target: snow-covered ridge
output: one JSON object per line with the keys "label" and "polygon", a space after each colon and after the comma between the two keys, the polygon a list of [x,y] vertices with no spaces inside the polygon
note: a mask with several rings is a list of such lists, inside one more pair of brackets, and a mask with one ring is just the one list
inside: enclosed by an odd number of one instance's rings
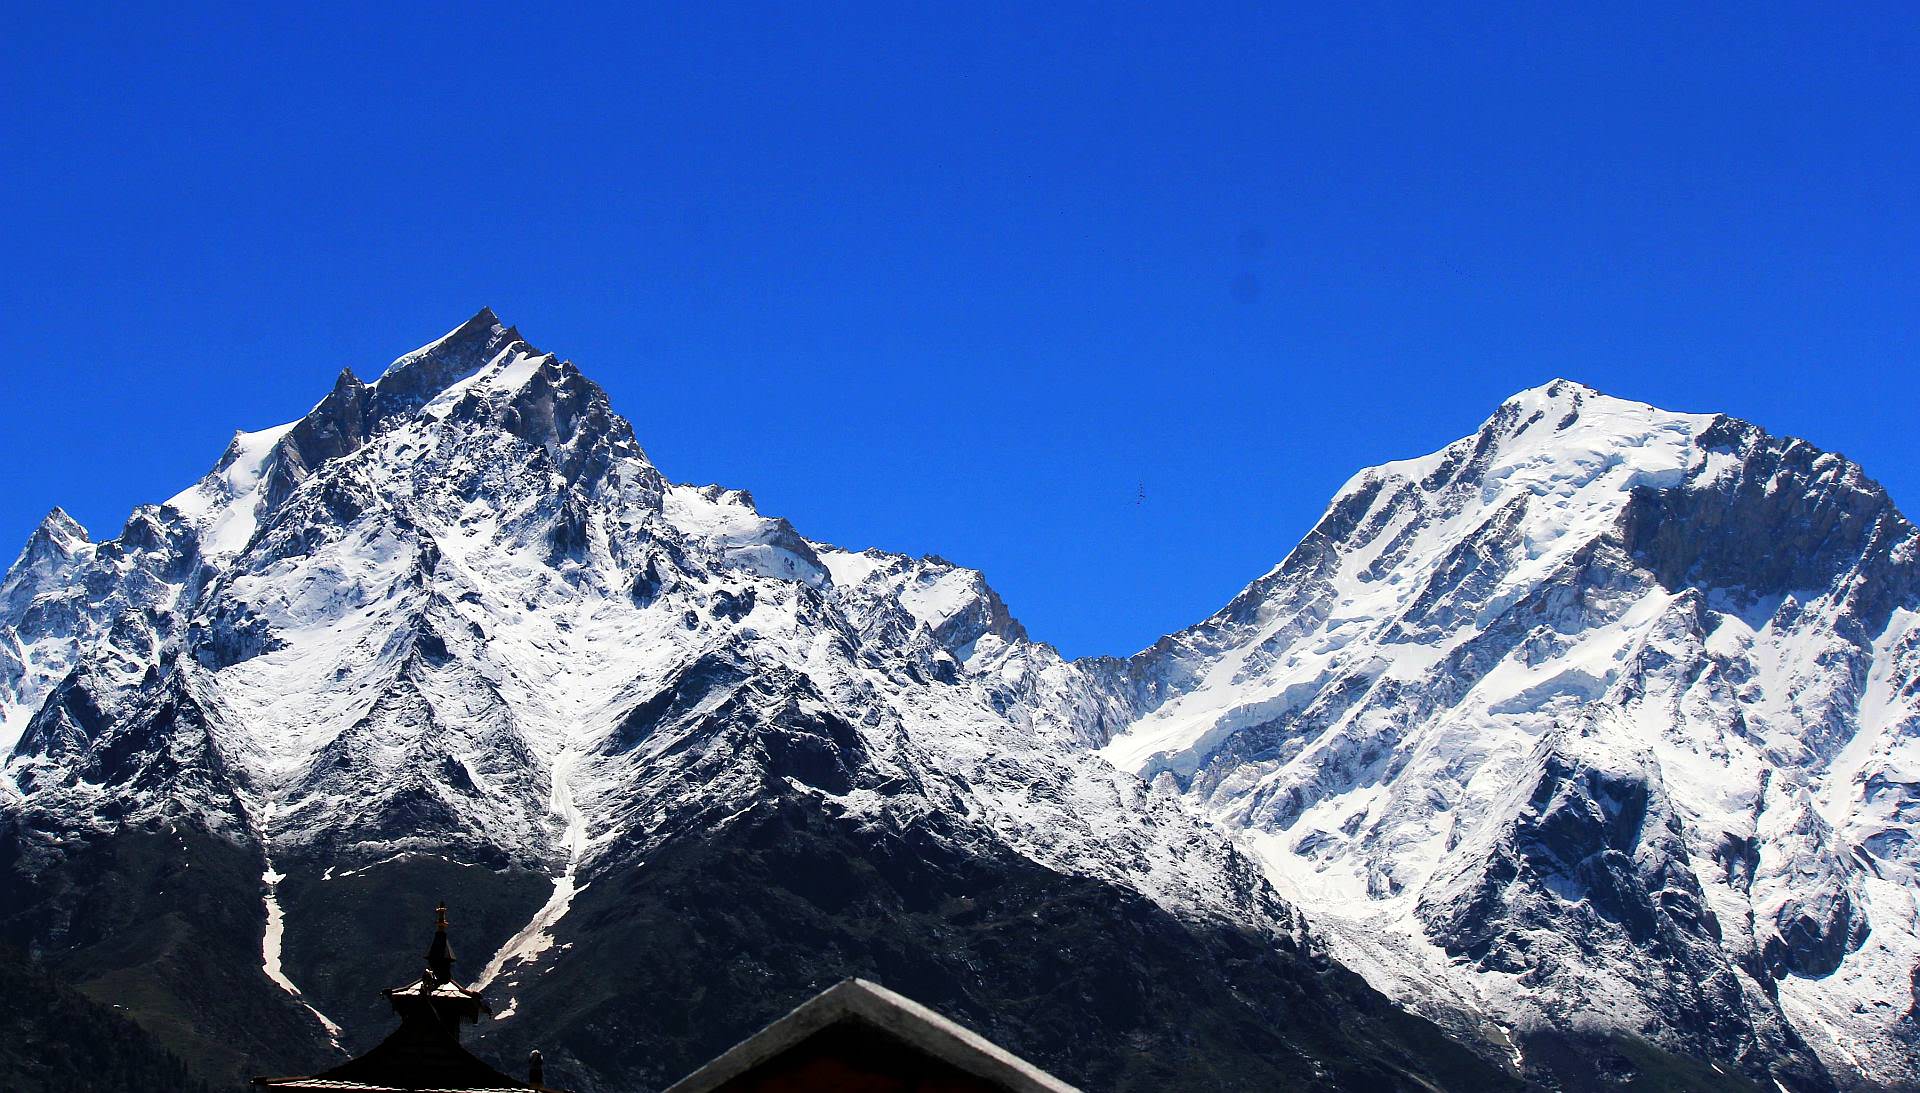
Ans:
{"label": "snow-covered ridge", "polygon": [[[1287,670],[1265,673],[1261,685],[1247,686],[1247,677],[1271,651],[1254,641],[1223,657],[1195,688],[1145,714],[1103,752],[1126,770],[1189,766],[1225,733],[1276,718],[1319,692],[1327,668],[1369,622],[1403,613],[1431,588],[1419,582],[1425,560],[1480,531],[1492,513],[1512,522],[1499,530],[1519,547],[1512,565],[1499,571],[1473,624],[1482,625],[1565,563],[1570,555],[1607,531],[1618,518],[1617,505],[1638,489],[1672,487],[1708,456],[1693,443],[1714,417],[1676,414],[1602,395],[1563,379],[1509,398],[1486,429],[1428,456],[1388,463],[1358,473],[1342,490],[1333,508],[1366,532],[1365,541],[1343,541],[1323,637],[1287,648]],[[1450,647],[1443,642],[1394,651],[1376,667],[1389,674],[1421,672]],[[1267,611],[1258,583],[1213,621],[1224,622],[1239,610]],[[1463,627],[1454,636],[1461,641],[1474,631]],[[1280,569],[1262,581],[1284,580]],[[1271,626],[1262,641],[1281,635]],[[1223,718],[1217,706],[1233,707]]]}
{"label": "snow-covered ridge", "polygon": [[[1213,617],[1133,658],[1127,669],[1139,713],[1101,752],[1123,768],[1162,779],[1257,850],[1276,884],[1340,942],[1335,949],[1391,993],[1434,1008],[1460,1005],[1521,1031],[1612,1014],[1615,1026],[1798,1085],[1803,1038],[1841,1080],[1920,1081],[1914,1037],[1920,928],[1914,916],[1920,673],[1909,628],[1920,589],[1914,531],[1877,486],[1844,459],[1721,416],[1670,413],[1559,380],[1508,399],[1479,431],[1438,452],[1357,473],[1300,547]],[[1585,841],[1572,817],[1607,813],[1613,793],[1661,803],[1672,837]],[[1551,804],[1576,773],[1610,788]]]}
{"label": "snow-covered ridge", "polygon": [[[11,575],[3,647],[25,652],[0,691],[21,738],[3,767],[18,830],[99,834],[137,826],[199,825],[260,852],[261,972],[284,992],[339,1017],[280,957],[295,948],[302,922],[281,903],[300,882],[337,884],[401,862],[450,861],[549,878],[551,895],[478,971],[505,1000],[567,956],[574,904],[601,878],[687,830],[716,829],[788,797],[881,831],[936,830],[973,853],[1009,855],[1136,892],[1180,915],[1299,944],[1299,925],[1228,839],[1078,746],[1067,705],[1036,711],[1019,704],[1040,683],[1067,697],[1080,677],[1050,650],[1032,645],[980,574],[943,560],[841,550],[808,541],[741,491],[667,484],[592,381],[485,312],[364,383],[347,371],[305,417],[274,429],[239,434],[205,478],[96,548],[56,519]],[[50,862],[66,852],[57,840],[33,849]]]}
{"label": "snow-covered ridge", "polygon": [[177,513],[199,532],[202,552],[214,557],[230,557],[244,548],[257,530],[262,509],[280,500],[262,491],[284,492],[317,462],[349,452],[406,412],[443,417],[463,396],[499,397],[517,392],[552,355],[538,353],[485,308],[471,320],[433,342],[393,361],[373,384],[363,386],[350,370],[343,371],[333,391],[301,419],[255,432],[239,431],[213,470],[199,482],[169,499],[164,507]]}
{"label": "snow-covered ridge", "polygon": [[[538,874],[549,897],[481,970],[509,1000],[559,960],[594,883],[687,831],[744,822],[778,796],[887,832],[923,830],[1134,891],[1187,919],[1231,923],[1289,947],[1308,944],[1282,895],[1304,906],[1338,955],[1391,994],[1524,1061],[1528,1035],[1598,1023],[1797,1090],[1839,1079],[1920,1080],[1912,1067],[1920,758],[1920,590],[1913,530],[1858,467],[1722,416],[1669,413],[1560,380],[1517,395],[1456,445],[1356,474],[1306,540],[1219,612],[1126,661],[1069,662],[1030,637],[980,573],[947,561],[815,543],[739,489],[669,484],[592,382],[485,311],[364,383],[349,372],[299,421],[237,436],[208,476],[98,545],[56,509],[0,584],[0,806],[51,831],[190,821],[260,849],[269,921],[287,878],[348,879],[397,861],[442,859]],[[272,978],[279,948],[263,937],[260,964]]]}

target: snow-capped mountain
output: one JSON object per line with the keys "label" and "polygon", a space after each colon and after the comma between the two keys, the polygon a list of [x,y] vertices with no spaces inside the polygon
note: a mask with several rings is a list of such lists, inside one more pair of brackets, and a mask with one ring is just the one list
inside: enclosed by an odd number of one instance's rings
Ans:
{"label": "snow-capped mountain", "polygon": [[757,511],[745,492],[669,483],[592,381],[484,312],[366,383],[349,372],[298,422],[236,436],[208,476],[98,545],[61,512],[48,516],[0,588],[0,709],[9,753],[0,780],[0,937],[98,1001],[120,1007],[208,1078],[311,1067],[384,1031],[378,990],[411,975],[428,906],[443,896],[454,907],[465,970],[496,1003],[481,1046],[507,1060],[537,1043],[554,1075],[587,1091],[656,1089],[834,979],[867,974],[966,1020],[1060,1073],[1100,1088],[1495,1088],[1519,1083],[1333,964],[1255,862],[1170,793],[1114,768],[1091,749],[1124,725],[1132,701],[1028,638],[980,575],[938,559],[832,549]]}
{"label": "snow-capped mountain", "polygon": [[1577,1066],[1629,1064],[1638,1039],[1795,1090],[1833,1078],[1842,1088],[1920,1085],[1920,845],[1913,836],[1920,800],[1920,538],[1878,485],[1842,457],[1723,416],[1669,413],[1559,380],[1509,399],[1476,433],[1430,456],[1377,466],[1352,478],[1302,544],[1213,617],[1123,662],[1083,666],[1098,686],[1130,707],[1122,730],[1087,729],[1111,761],[1182,797],[1257,853],[1274,883],[1372,984],[1454,1028],[1502,1043],[1535,1076],[1563,1069],[1572,1035]]}
{"label": "snow-capped mountain", "polygon": [[[1500,1088],[1516,1075],[1566,1090],[1641,1083],[1803,1090],[1920,1087],[1920,919],[1913,822],[1920,809],[1920,667],[1915,532],[1880,489],[1845,459],[1722,416],[1671,414],[1560,381],[1512,398],[1476,433],[1439,453],[1362,472],[1297,549],[1213,617],[1127,660],[1067,661],[1032,639],[979,573],[945,561],[815,543],[737,490],[670,483],[592,381],[485,312],[364,383],[349,372],[298,422],[237,436],[206,477],[100,543],[55,509],[0,586],[0,934],[64,983],[127,1012],[207,1077],[309,1065],[378,1034],[386,975],[408,975],[427,907],[450,899],[470,976],[497,1002],[481,1040],[505,1059],[533,1044],[583,1089],[654,1089],[840,975],[866,973],[959,1016],[1065,1075],[1098,1087]],[[1388,1004],[1341,965],[1470,1045]]]}

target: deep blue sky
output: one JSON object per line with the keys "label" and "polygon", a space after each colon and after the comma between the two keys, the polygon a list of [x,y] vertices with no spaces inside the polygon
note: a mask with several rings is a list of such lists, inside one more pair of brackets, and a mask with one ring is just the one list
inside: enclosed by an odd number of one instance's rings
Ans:
{"label": "deep blue sky", "polygon": [[133,504],[166,498],[210,466],[232,432],[298,417],[345,364],[366,376],[487,304],[602,382],[670,478],[743,486],[815,539],[939,554],[984,569],[1035,633],[1072,653],[1127,652],[1211,611],[1295,544],[1339,484],[1360,466],[1430,450],[1468,432],[1509,393],[1559,375],[1681,410],[1726,410],[1845,452],[1920,509],[1920,453],[1916,453],[1920,19],[1910,5],[1662,5],[1591,13],[1306,5],[1290,10],[1164,4],[1158,14],[1023,4],[904,16],[896,5],[633,11],[588,5],[564,16],[405,5],[294,16],[223,9],[77,12],[12,4],[0,49],[0,306],[6,341],[0,548],[9,554],[54,503],[111,537]]}

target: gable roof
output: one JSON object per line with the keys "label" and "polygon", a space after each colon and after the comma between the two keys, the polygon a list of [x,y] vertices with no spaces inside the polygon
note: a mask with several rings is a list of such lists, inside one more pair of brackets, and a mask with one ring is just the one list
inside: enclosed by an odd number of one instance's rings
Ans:
{"label": "gable roof", "polygon": [[1013,1093],[1080,1093],[1077,1089],[923,1005],[869,981],[851,978],[832,986],[667,1089],[664,1093],[707,1093],[833,1028],[854,1022],[876,1029],[935,1059]]}

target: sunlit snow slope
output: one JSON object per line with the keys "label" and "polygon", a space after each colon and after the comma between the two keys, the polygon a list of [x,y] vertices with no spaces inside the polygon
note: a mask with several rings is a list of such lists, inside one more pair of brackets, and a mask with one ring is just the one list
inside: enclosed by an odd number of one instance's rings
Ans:
{"label": "sunlit snow slope", "polygon": [[1920,879],[1920,634],[1915,532],[1878,486],[1844,458],[1722,416],[1668,413],[1560,380],[1510,398],[1478,432],[1430,456],[1375,467],[1352,478],[1305,541],[1216,615],[1120,665],[1091,665],[1136,711],[1101,751],[1118,765],[1171,788],[1256,850],[1274,881],[1375,985],[1458,1027],[1528,1051],[1529,1036],[1552,1030],[1641,1036],[1730,1070],[1799,1087],[1813,1078],[1808,1045],[1842,1086],[1920,1082]]}

